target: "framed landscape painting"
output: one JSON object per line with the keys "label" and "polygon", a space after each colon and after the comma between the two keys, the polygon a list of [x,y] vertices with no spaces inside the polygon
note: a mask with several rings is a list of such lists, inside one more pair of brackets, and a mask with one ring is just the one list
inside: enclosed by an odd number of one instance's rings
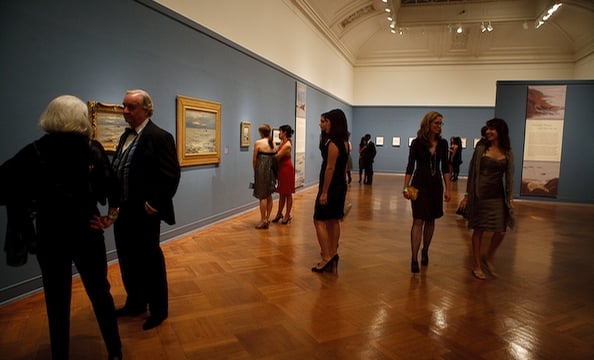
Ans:
{"label": "framed landscape painting", "polygon": [[128,126],[123,117],[123,105],[109,104],[93,101],[89,101],[88,104],[90,120],[93,128],[93,133],[92,138],[100,142],[106,151],[110,153],[115,152],[120,137],[124,132],[126,127]]}
{"label": "framed landscape painting", "polygon": [[243,121],[240,125],[240,147],[249,147],[251,142],[251,124],[252,123]]}
{"label": "framed landscape painting", "polygon": [[187,166],[215,164],[220,163],[220,132],[221,104],[219,103],[178,95],[176,100],[177,122],[177,149],[179,161],[182,167]]}

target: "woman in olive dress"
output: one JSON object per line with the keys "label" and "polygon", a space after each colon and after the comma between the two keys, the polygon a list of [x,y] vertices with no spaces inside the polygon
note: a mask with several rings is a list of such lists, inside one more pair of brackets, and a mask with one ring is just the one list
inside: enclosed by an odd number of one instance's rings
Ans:
{"label": "woman in olive dress", "polygon": [[[459,205],[466,210],[469,228],[473,229],[472,239],[473,259],[473,266],[472,273],[476,278],[483,280],[487,278],[482,269],[481,264],[494,277],[498,276],[493,263],[493,258],[505,235],[507,227],[511,225],[511,215],[513,211],[513,203],[512,198],[514,172],[513,153],[511,149],[508,126],[503,119],[495,118],[486,122],[485,142],[476,145],[470,165],[467,186],[467,192]],[[481,248],[482,236],[485,231],[492,232],[491,242],[485,256],[481,257]]]}
{"label": "woman in olive dress", "polygon": [[256,229],[267,229],[270,223],[269,219],[272,211],[273,203],[272,195],[276,188],[277,174],[277,162],[274,154],[276,154],[271,133],[271,127],[267,124],[261,124],[258,129],[261,138],[255,142],[253,154],[254,184],[253,196],[259,199],[259,205],[261,218],[260,223],[256,225]]}

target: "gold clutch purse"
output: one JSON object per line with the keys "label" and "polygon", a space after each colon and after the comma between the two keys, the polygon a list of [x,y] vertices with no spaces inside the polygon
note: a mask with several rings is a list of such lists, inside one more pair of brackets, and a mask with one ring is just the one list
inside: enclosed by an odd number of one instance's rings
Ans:
{"label": "gold clutch purse", "polygon": [[411,200],[416,200],[418,196],[418,191],[419,191],[416,187],[410,186],[408,186],[407,188],[406,186],[407,192]]}

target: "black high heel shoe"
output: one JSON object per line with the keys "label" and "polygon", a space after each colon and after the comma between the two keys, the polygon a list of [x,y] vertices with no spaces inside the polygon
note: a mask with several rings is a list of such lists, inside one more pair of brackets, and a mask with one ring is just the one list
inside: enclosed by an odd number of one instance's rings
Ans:
{"label": "black high heel shoe", "polygon": [[276,223],[280,220],[284,218],[283,217],[282,213],[280,214],[279,214],[270,222],[275,223]]}
{"label": "black high heel shoe", "polygon": [[418,261],[412,260],[411,263],[411,272],[415,274],[420,272]]}
{"label": "black high heel shoe", "polygon": [[336,254],[329,260],[325,262],[324,260],[323,260],[315,266],[311,268],[311,271],[314,272],[320,273],[324,272],[329,269],[333,270],[336,265],[336,269],[338,265],[339,256]]}
{"label": "black high heel shoe", "polygon": [[285,225],[291,222],[292,218],[290,215],[286,220],[284,219],[280,222],[284,225]]}

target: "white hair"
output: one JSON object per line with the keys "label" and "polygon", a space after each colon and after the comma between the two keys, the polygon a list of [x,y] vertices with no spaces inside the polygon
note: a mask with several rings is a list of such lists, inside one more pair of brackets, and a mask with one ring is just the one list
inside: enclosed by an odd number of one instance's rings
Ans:
{"label": "white hair", "polygon": [[49,133],[64,132],[73,132],[82,134],[90,137],[92,134],[92,126],[88,116],[88,107],[83,101],[76,97],[71,95],[62,95],[52,100],[40,117],[39,124],[42,129]]}
{"label": "white hair", "polygon": [[154,107],[152,99],[149,93],[146,91],[142,89],[132,89],[134,90],[129,90],[125,93],[128,94],[141,95],[142,99],[142,103],[143,109],[147,110],[148,112],[148,116],[150,117],[153,115]]}

